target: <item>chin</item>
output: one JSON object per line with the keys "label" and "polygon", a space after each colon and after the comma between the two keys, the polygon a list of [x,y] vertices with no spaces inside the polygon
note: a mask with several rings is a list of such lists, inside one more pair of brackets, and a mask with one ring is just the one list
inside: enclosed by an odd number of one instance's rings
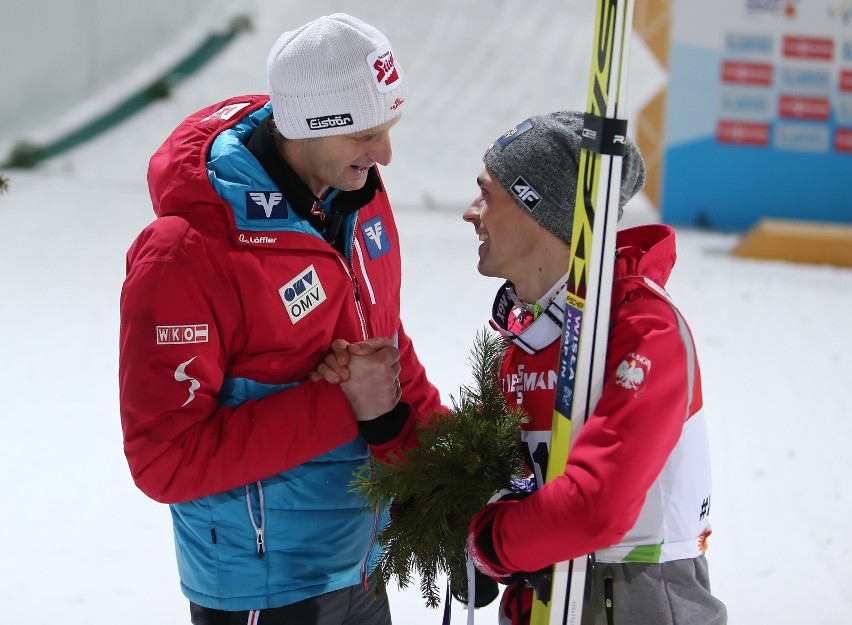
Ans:
{"label": "chin", "polygon": [[487,277],[500,277],[492,271],[488,269],[487,265],[481,261],[477,264],[477,269],[480,274]]}
{"label": "chin", "polygon": [[350,179],[343,182],[337,188],[343,191],[353,191],[361,189],[366,183],[367,177],[366,175],[356,179]]}

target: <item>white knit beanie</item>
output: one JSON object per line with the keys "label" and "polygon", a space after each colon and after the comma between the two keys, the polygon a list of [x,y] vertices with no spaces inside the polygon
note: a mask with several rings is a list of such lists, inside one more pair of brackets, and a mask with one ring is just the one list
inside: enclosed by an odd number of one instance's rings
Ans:
{"label": "white knit beanie", "polygon": [[295,139],[354,133],[381,125],[401,114],[406,94],[404,73],[395,59],[388,39],[377,29],[348,14],[338,13],[321,17],[294,30],[283,33],[273,46],[267,61],[267,77],[275,124],[284,137]]}

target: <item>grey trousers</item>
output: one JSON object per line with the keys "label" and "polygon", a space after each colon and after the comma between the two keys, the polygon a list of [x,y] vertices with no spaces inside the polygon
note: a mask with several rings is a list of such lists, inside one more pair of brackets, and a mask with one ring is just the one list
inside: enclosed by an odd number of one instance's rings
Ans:
{"label": "grey trousers", "polygon": [[387,596],[384,592],[381,597],[376,598],[371,590],[365,590],[361,584],[313,597],[290,605],[277,608],[254,611],[231,612],[202,607],[190,602],[191,624],[196,625],[392,625]]}
{"label": "grey trousers", "polygon": [[[597,562],[586,579],[588,597],[583,606],[582,625],[727,625],[727,610],[723,603],[711,594],[707,562],[704,556],[656,564]],[[499,625],[529,625],[532,589],[528,586],[523,589],[522,607],[517,604],[519,587],[515,583],[505,591],[498,619]]]}
{"label": "grey trousers", "polygon": [[598,562],[595,566],[590,598],[584,607],[582,625],[727,625],[727,612],[723,603],[711,594],[707,562],[704,555],[693,559],[679,560],[656,564],[625,563],[615,564]]}

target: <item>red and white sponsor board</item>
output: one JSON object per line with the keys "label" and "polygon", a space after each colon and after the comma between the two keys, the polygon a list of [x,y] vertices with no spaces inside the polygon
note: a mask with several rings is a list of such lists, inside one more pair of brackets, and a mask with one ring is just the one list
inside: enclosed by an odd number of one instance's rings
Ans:
{"label": "red and white sponsor board", "polygon": [[852,221],[852,185],[837,184],[852,171],[852,0],[716,0],[711,3],[673,0],[672,42],[669,89],[666,107],[665,166],[660,210],[664,219],[673,223],[696,223],[727,228],[748,228],[764,216]]}

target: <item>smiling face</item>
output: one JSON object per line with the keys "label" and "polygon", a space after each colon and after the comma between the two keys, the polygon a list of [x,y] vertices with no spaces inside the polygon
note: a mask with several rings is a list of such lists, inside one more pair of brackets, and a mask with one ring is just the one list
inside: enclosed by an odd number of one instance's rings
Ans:
{"label": "smiling face", "polygon": [[485,168],[476,180],[481,192],[463,213],[464,220],[474,225],[480,241],[478,270],[483,275],[508,279],[514,282],[521,268],[525,266],[535,247],[540,228],[535,221],[523,214],[523,210],[508,194],[504,187]]}
{"label": "smiling face", "polygon": [[525,301],[533,302],[546,293],[559,277],[567,271],[569,250],[566,244],[535,221],[511,198],[506,190],[486,168],[476,179],[480,192],[463,214],[463,219],[474,225],[480,240],[478,270],[482,275],[508,279],[515,285],[517,294]]}
{"label": "smiling face", "polygon": [[391,162],[392,154],[389,131],[399,120],[399,116],[381,125],[358,133],[303,139],[289,139],[284,142],[282,148],[284,158],[302,180],[317,197],[321,197],[331,188],[349,191],[360,189],[365,184],[369,168],[376,164],[386,166]]}

